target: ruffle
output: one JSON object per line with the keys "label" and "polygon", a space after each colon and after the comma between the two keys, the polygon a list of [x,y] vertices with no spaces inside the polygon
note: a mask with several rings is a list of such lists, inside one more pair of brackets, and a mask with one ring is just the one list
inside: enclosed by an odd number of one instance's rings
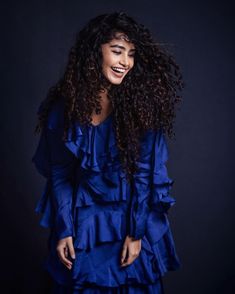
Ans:
{"label": "ruffle", "polygon": [[112,117],[111,114],[108,119],[97,127],[89,126],[86,127],[82,126],[77,122],[69,128],[68,132],[68,136],[66,140],[65,144],[70,151],[80,160],[80,165],[83,169],[95,172],[103,172],[105,177],[112,182],[112,176],[110,176],[110,171],[120,170],[120,163],[115,160],[118,155],[118,151],[115,140],[115,136],[112,127],[107,124]]}
{"label": "ruffle", "polygon": [[[115,247],[115,243],[112,243],[114,247],[114,251],[109,254],[114,254],[114,258],[108,259],[106,256],[107,263],[94,268],[92,265],[87,267],[87,274],[84,275],[84,269],[79,262],[79,258],[76,259],[74,266],[73,277],[74,281],[78,280],[80,284],[89,283],[93,283],[97,285],[109,287],[116,287],[125,284],[148,284],[156,282],[160,275],[162,276],[169,271],[171,271],[179,269],[181,265],[178,257],[176,253],[171,232],[169,227],[155,245],[150,244],[149,240],[145,236],[142,240],[141,252],[137,259],[129,266],[122,270],[117,265],[119,262],[120,256],[115,256],[119,251]],[[121,243],[116,245],[121,247]],[[93,252],[94,256],[98,252]]]}
{"label": "ruffle", "polygon": [[98,203],[107,203],[127,201],[127,197],[128,189],[126,180],[125,176],[115,170],[108,179],[104,173],[90,173],[88,177],[86,174],[79,177],[79,183],[77,186],[75,194],[76,195],[75,200],[74,206],[77,207],[89,206]]}
{"label": "ruffle", "polygon": [[170,179],[168,175],[165,163],[165,161],[160,164],[160,167],[155,166],[155,168],[153,172],[153,184],[151,200],[151,208],[160,212],[164,213],[168,213],[169,208],[175,204],[176,200],[172,197],[170,195],[170,190],[171,190],[174,183],[174,180]]}
{"label": "ruffle", "polygon": [[[134,175],[136,188],[138,190],[142,190],[138,198],[138,202],[141,203],[145,198],[150,196],[150,200],[149,205],[151,210],[155,210],[159,212],[166,213],[168,212],[169,208],[175,204],[176,200],[170,195],[170,191],[175,181],[169,177],[166,165],[168,158],[168,149],[165,137],[162,130],[160,130],[156,133],[150,130],[146,134],[146,136],[142,142],[142,161],[138,162],[138,166],[139,168],[138,172]],[[147,157],[151,154],[151,158]]]}
{"label": "ruffle", "polygon": [[[91,207],[89,211],[82,212],[81,210],[76,212],[77,214],[76,220],[79,220],[79,214],[84,213],[85,217],[81,216],[80,218],[82,220],[75,222],[75,230],[74,247],[80,249],[85,250],[89,250],[95,247],[100,243],[105,242],[114,242],[118,240],[124,240],[127,234],[127,223],[125,208],[124,210],[125,205],[121,206],[118,204],[116,204],[116,208],[111,206],[106,208],[102,206]],[[154,246],[163,236],[167,232],[169,228],[169,223],[168,219],[166,215],[153,210],[149,214],[147,220],[147,227],[145,236],[150,244]]]}
{"label": "ruffle", "polygon": [[111,211],[100,211],[88,217],[81,222],[76,223],[76,236],[74,240],[74,248],[85,250],[89,250],[97,246],[101,243],[108,242],[114,242],[119,240],[123,240],[125,236],[125,229],[126,223],[124,214],[120,211],[109,210]]}
{"label": "ruffle", "polygon": [[170,207],[174,205],[176,201],[170,194],[170,190],[171,190],[174,183],[174,180],[169,177],[166,165],[169,156],[168,145],[166,144],[166,140],[162,130],[160,130],[156,137],[154,153],[154,159],[153,180],[152,199],[151,197],[152,207],[158,211],[163,213],[167,213]]}
{"label": "ruffle", "polygon": [[65,143],[66,147],[78,158],[80,170],[77,176],[77,182],[79,182],[75,192],[75,207],[80,207],[93,205],[96,203],[107,203],[127,201],[127,181],[126,176],[121,167],[121,165],[118,159],[118,152],[112,127],[111,128],[109,122],[112,118],[112,114],[106,120],[97,127],[84,127],[77,123],[68,130],[68,137]]}
{"label": "ruffle", "polygon": [[36,213],[41,214],[41,218],[39,224],[43,227],[48,228],[52,228],[54,224],[55,214],[54,208],[53,208],[50,186],[49,180],[47,180],[44,190],[41,197],[37,203],[35,210]]}
{"label": "ruffle", "polygon": [[[120,251],[122,244],[121,242],[117,242],[111,244],[111,247],[108,243],[106,249],[104,244],[103,248],[98,248],[84,259],[87,261],[85,266],[83,259],[79,255],[74,264],[73,274],[73,278],[74,282],[78,289],[82,288],[83,284],[89,283],[105,287],[117,287],[121,285],[127,284],[131,285],[136,284],[146,284],[154,283],[159,277],[159,272],[156,271],[154,263],[154,256],[146,250],[143,244],[141,252],[138,258],[130,265],[124,268],[120,268],[120,256],[116,253]],[[107,250],[107,254],[105,258],[94,264],[93,262],[95,254],[99,255],[100,250],[106,250]],[[85,255],[82,252],[82,257]]]}
{"label": "ruffle", "polygon": [[56,216],[56,211],[55,211],[52,199],[51,185],[49,180],[47,180],[44,190],[41,197],[37,203],[34,211],[38,214],[42,215],[41,216],[39,223],[42,227],[47,228],[53,229],[56,228],[57,234],[58,234],[60,239],[69,236],[75,236],[75,233],[73,224],[73,220],[71,217],[70,209],[69,207],[65,205],[61,207],[59,212]]}
{"label": "ruffle", "polygon": [[157,268],[161,275],[161,276],[165,275],[168,271],[173,271],[177,270],[181,267],[181,263],[178,256],[176,251],[172,233],[170,226],[168,226],[168,228],[165,233],[162,236],[152,247],[153,253],[155,258],[154,259],[155,264]]}

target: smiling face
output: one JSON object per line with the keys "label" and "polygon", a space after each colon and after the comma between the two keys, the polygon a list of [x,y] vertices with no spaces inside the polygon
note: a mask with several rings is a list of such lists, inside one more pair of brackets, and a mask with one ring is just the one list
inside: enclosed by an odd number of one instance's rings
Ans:
{"label": "smiling face", "polygon": [[108,43],[102,44],[101,46],[103,58],[102,69],[104,75],[109,82],[113,84],[120,84],[126,75],[134,65],[134,57],[135,47],[133,43],[127,41],[126,36],[122,33],[117,33],[116,36],[117,38],[113,39]]}

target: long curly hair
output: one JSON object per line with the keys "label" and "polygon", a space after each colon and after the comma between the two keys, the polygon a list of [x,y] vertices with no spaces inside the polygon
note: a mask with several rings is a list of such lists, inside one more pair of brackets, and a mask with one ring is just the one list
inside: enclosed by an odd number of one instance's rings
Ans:
{"label": "long curly hair", "polygon": [[[46,123],[48,114],[54,102],[62,96],[65,98],[64,121],[64,132],[62,140],[66,140],[68,129],[77,120],[82,126],[92,122],[91,114],[95,111],[97,115],[102,112],[101,102],[100,91],[108,89],[107,96],[112,105],[113,113],[113,123],[120,160],[129,180],[137,170],[136,161],[139,157],[140,149],[140,139],[146,130],[152,129],[157,130],[162,129],[170,138],[174,137],[173,126],[176,110],[176,106],[182,99],[178,92],[184,87],[179,67],[170,53],[160,44],[154,41],[149,30],[143,25],[138,23],[124,12],[120,11],[109,14],[102,14],[90,20],[86,25],[76,36],[76,40],[70,51],[67,65],[63,77],[53,86],[49,90],[47,96],[43,102],[43,108],[38,117],[39,120],[34,132],[39,133]],[[134,60],[134,65],[119,85],[111,84],[102,73],[102,56],[101,45],[111,41],[117,32],[123,32],[134,45],[136,50]]]}

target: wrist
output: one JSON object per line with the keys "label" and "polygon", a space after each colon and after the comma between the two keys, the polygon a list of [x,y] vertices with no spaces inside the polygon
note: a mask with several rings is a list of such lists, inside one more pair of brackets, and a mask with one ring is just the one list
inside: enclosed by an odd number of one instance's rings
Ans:
{"label": "wrist", "polygon": [[133,241],[138,241],[142,239],[140,238],[136,238],[132,236],[128,235],[126,236],[129,238]]}

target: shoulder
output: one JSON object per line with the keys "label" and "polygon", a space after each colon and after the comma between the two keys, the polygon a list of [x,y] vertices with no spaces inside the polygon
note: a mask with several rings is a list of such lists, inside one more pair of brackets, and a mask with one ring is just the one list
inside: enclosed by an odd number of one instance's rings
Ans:
{"label": "shoulder", "polygon": [[[65,102],[65,98],[61,96],[56,100],[54,101],[49,110],[47,118],[47,122],[46,126],[47,128],[52,130],[62,128],[64,124],[64,112]],[[45,101],[46,100],[42,101],[39,107],[38,112],[39,113],[41,112],[44,106]]]}

